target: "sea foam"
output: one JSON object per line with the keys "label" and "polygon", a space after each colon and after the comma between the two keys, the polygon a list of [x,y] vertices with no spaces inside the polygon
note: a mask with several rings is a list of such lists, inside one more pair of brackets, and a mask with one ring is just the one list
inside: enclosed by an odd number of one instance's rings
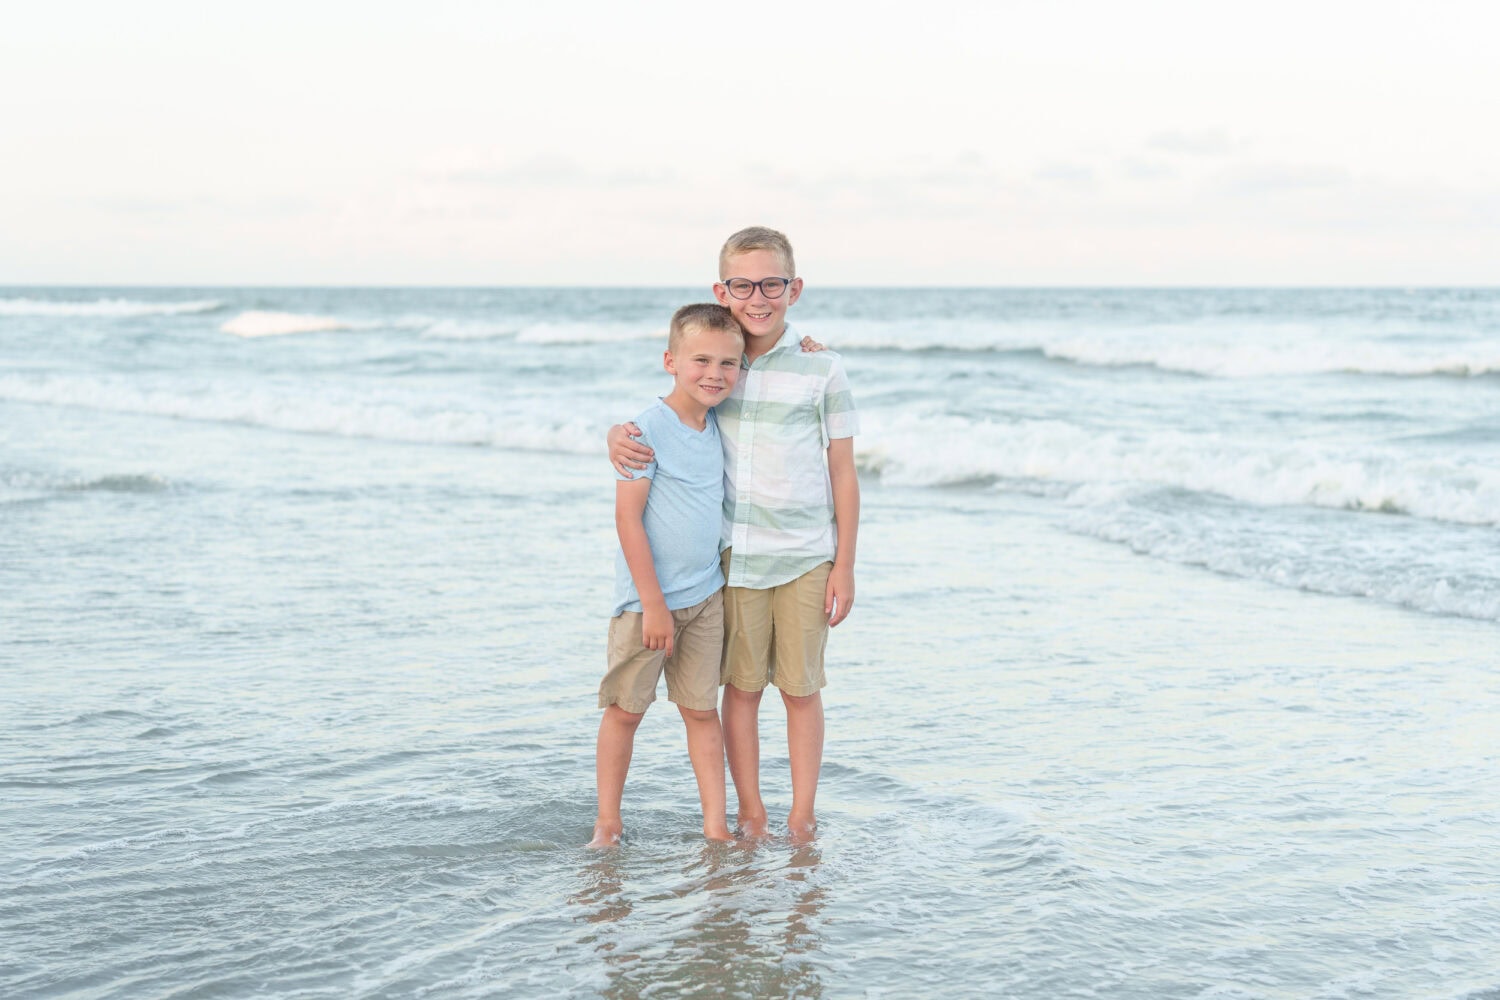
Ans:
{"label": "sea foam", "polygon": [[551,344],[607,344],[658,339],[664,343],[666,339],[666,331],[642,324],[589,322],[591,323],[537,323],[521,329],[515,337],[518,343]]}
{"label": "sea foam", "polygon": [[1074,325],[960,321],[925,323],[847,321],[816,326],[815,335],[833,349],[914,352],[966,351],[970,352],[1036,354],[1056,362],[1102,368],[1146,367],[1176,373],[1222,378],[1292,377],[1337,374],[1409,377],[1436,376],[1476,377],[1500,374],[1500,340],[1493,338],[1433,339],[1420,342],[1341,338],[1311,326],[1280,326],[1239,329],[1216,325],[1198,327],[1187,325],[1119,329],[1080,330]]}
{"label": "sea foam", "polygon": [[595,420],[572,412],[540,417],[541,405],[518,398],[509,401],[510,409],[485,410],[476,404],[451,403],[439,408],[408,397],[359,398],[346,395],[319,398],[291,387],[276,388],[254,387],[216,381],[188,384],[139,385],[123,379],[91,376],[32,376],[0,375],[0,399],[47,405],[74,406],[94,410],[264,427],[278,430],[410,443],[448,445],[479,445],[517,450],[596,455],[604,450],[604,433],[609,421],[601,414]]}
{"label": "sea foam", "polygon": [[1061,421],[978,422],[952,416],[898,417],[882,428],[874,414],[867,416],[869,446],[860,453],[861,465],[891,484],[925,486],[1004,480],[1051,483],[1102,490],[1134,485],[1177,488],[1265,506],[1295,505],[1401,514],[1471,525],[1500,525],[1500,470],[1476,461],[1436,458],[1380,446],[1331,449],[1316,444],[1291,441],[1250,442],[1170,431],[1140,434],[1102,433]]}
{"label": "sea foam", "polygon": [[425,339],[462,341],[503,339],[516,336],[519,327],[512,323],[446,319],[425,323],[420,336]]}
{"label": "sea foam", "polygon": [[1416,348],[1376,343],[1303,342],[1297,341],[1246,344],[1203,342],[1139,344],[1118,339],[1078,337],[1037,345],[1046,357],[1096,367],[1145,366],[1173,372],[1227,378],[1282,377],[1336,374],[1380,375],[1405,377],[1436,376],[1476,377],[1500,372],[1500,344]]}
{"label": "sea foam", "polygon": [[24,298],[0,298],[0,316],[72,317],[117,317],[124,318],[160,315],[182,315],[213,312],[223,307],[224,303],[217,300],[198,300],[175,302],[153,302],[124,299],[101,299],[89,301],[65,301]]}
{"label": "sea foam", "polygon": [[1328,556],[1304,540],[1256,531],[1259,544],[1248,544],[1225,523],[1157,514],[1153,516],[1121,506],[1078,512],[1068,526],[1076,532],[1123,545],[1140,554],[1227,575],[1321,594],[1372,599],[1422,612],[1500,622],[1500,589],[1493,580],[1464,573],[1463,550],[1449,543],[1447,566],[1439,564],[1432,549],[1403,554],[1398,549],[1356,560]]}
{"label": "sea foam", "polygon": [[348,323],[332,317],[269,311],[246,311],[224,323],[220,329],[224,332],[247,338],[282,336],[306,333],[339,331],[349,329]]}
{"label": "sea foam", "polygon": [[15,493],[23,497],[53,493],[84,493],[88,492],[134,494],[145,494],[162,492],[170,488],[169,482],[161,476],[148,473],[120,473],[91,476],[73,475],[0,468],[0,499],[16,499]]}

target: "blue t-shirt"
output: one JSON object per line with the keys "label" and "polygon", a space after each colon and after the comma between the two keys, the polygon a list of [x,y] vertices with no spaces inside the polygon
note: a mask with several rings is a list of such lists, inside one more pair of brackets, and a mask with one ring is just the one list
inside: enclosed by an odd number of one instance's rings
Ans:
{"label": "blue t-shirt", "polygon": [[[620,479],[645,477],[651,479],[643,520],[659,582],[669,610],[691,607],[711,597],[723,584],[719,558],[724,490],[724,455],[715,415],[710,409],[702,432],[686,426],[669,406],[660,400],[633,420],[643,432],[639,440],[655,450],[654,460],[632,477],[615,476]],[[625,611],[642,611],[642,606],[622,550],[617,548],[614,617]]]}

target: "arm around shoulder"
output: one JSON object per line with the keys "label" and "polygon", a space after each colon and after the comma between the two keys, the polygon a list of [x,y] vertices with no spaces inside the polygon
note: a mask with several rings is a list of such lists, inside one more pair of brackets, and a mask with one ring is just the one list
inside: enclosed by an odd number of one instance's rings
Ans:
{"label": "arm around shoulder", "polygon": [[630,477],[633,470],[645,469],[654,456],[654,450],[634,439],[641,435],[641,428],[632,422],[612,425],[607,434],[606,441],[610,461],[612,465],[621,476]]}

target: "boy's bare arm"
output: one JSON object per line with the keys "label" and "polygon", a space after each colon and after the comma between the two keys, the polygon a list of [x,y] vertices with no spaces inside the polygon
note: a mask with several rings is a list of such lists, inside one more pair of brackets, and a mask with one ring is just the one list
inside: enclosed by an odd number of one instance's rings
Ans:
{"label": "boy's bare arm", "polygon": [[651,482],[648,478],[617,482],[616,509],[616,527],[624,557],[641,600],[643,612],[643,643],[648,649],[665,650],[669,657],[673,650],[673,623],[654,569],[654,563],[643,521],[643,516]]}
{"label": "boy's bare arm", "polygon": [[853,454],[853,438],[831,439],[827,451],[828,465],[832,490],[837,540],[835,556],[825,595],[825,613],[830,615],[829,624],[834,627],[844,620],[852,609],[855,596],[854,569],[860,505],[860,492]]}
{"label": "boy's bare arm", "polygon": [[644,469],[654,457],[654,450],[635,440],[641,433],[640,428],[631,421],[624,424],[612,425],[607,435],[607,444],[610,461],[618,473],[627,477],[633,474],[631,470]]}

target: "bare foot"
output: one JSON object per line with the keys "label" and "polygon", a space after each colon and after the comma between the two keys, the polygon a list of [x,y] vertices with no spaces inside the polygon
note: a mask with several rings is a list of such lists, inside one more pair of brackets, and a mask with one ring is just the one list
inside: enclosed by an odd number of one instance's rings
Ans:
{"label": "bare foot", "polygon": [[600,849],[618,846],[623,834],[622,824],[619,820],[612,821],[598,820],[595,825],[592,840],[587,844],[589,848]]}
{"label": "bare foot", "polygon": [[788,821],[789,839],[792,844],[801,845],[813,842],[816,838],[817,822],[815,818],[811,816],[804,818],[789,816]]}
{"label": "bare foot", "polygon": [[721,822],[712,826],[706,823],[704,826],[704,835],[707,840],[722,842],[733,842],[734,838],[731,835],[726,824]]}
{"label": "bare foot", "polygon": [[737,818],[737,824],[741,836],[746,839],[754,839],[765,838],[769,836],[767,815],[763,812],[756,816],[748,816],[741,813]]}

